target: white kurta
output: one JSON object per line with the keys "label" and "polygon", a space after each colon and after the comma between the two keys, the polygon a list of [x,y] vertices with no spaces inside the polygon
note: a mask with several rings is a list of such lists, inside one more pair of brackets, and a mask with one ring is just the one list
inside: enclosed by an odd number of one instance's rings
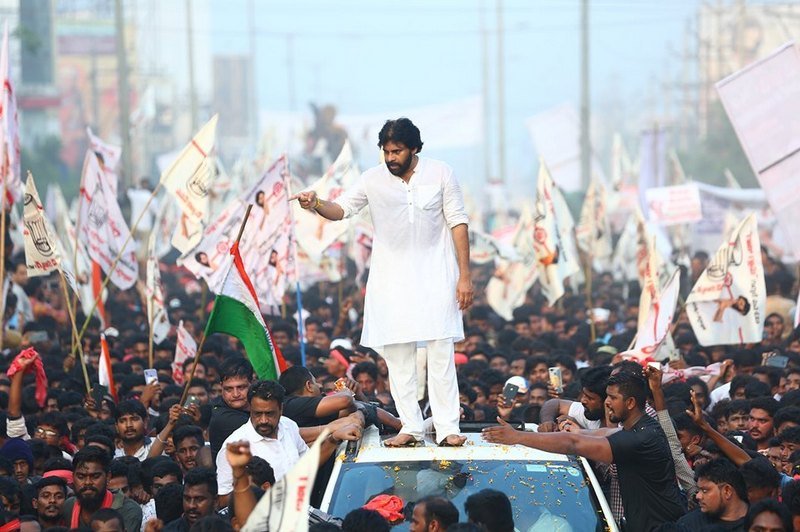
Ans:
{"label": "white kurta", "polygon": [[364,325],[360,344],[373,348],[391,344],[452,338],[456,341],[464,338],[462,318],[456,298],[458,268],[451,229],[457,225],[468,223],[461,191],[450,167],[441,161],[420,158],[408,183],[390,173],[384,164],[365,171],[351,188],[335,201],[343,208],[345,217],[352,217],[368,204],[374,230],[374,237],[370,271],[366,289]]}

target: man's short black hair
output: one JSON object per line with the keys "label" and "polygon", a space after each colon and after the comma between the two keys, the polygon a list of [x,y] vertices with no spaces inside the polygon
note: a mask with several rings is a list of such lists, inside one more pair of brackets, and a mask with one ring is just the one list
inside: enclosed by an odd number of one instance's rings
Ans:
{"label": "man's short black hair", "polygon": [[219,371],[219,377],[221,383],[230,378],[241,377],[252,383],[254,376],[254,371],[251,363],[245,357],[235,357],[225,359],[221,365]]}
{"label": "man's short black hair", "polygon": [[283,405],[285,397],[285,390],[278,382],[270,380],[259,380],[250,385],[248,392],[248,402],[252,402],[253,398],[258,398],[264,400],[272,400],[277,401],[279,405]]}
{"label": "man's short black hair", "polygon": [[751,408],[750,401],[746,399],[736,399],[738,400],[733,400],[728,403],[727,416],[736,413],[744,413],[748,416]]}
{"label": "man's short black hair", "polygon": [[202,429],[195,425],[184,425],[175,429],[172,436],[173,444],[176,449],[183,440],[189,438],[194,438],[201,448],[205,443]]}
{"label": "man's short black hair", "polygon": [[125,415],[137,415],[145,421],[148,417],[146,408],[139,400],[123,400],[117,407],[117,419],[118,419]]}
{"label": "man's short black hair", "polygon": [[104,472],[108,473],[110,469],[111,458],[107,452],[100,448],[95,446],[87,446],[76,453],[73,458],[73,467],[76,471],[83,463],[96,463],[100,464]]}
{"label": "man's short black hair", "polygon": [[459,511],[451,501],[441,496],[428,496],[417,501],[417,505],[424,504],[424,513],[426,524],[434,520],[438,521],[441,527],[445,529],[451,525],[458,522],[459,518]]}
{"label": "man's short black hair", "polygon": [[171,460],[167,460],[155,463],[149,471],[149,485],[152,486],[152,482],[156,477],[161,478],[172,475],[176,477],[179,483],[183,483],[183,475],[179,465],[175,462]]}
{"label": "man's short black hair", "polygon": [[255,484],[260,487],[267,481],[270,485],[274,485],[276,480],[274,475],[274,471],[270,464],[263,458],[253,455],[246,468],[247,473],[251,475]]}
{"label": "man's short black hair", "polygon": [[776,429],[786,422],[791,422],[799,426],[800,426],[800,407],[791,406],[789,407],[781,407],[773,417],[773,422]]}
{"label": "man's short black hair", "polygon": [[210,392],[210,386],[207,380],[204,379],[194,378],[189,382],[189,388],[194,387],[201,387],[207,391],[205,392]]}
{"label": "man's short black hair", "polygon": [[756,409],[765,410],[763,411],[767,412],[770,418],[774,418],[779,408],[779,403],[774,398],[770,397],[758,397],[750,400],[750,406],[751,410]]}
{"label": "man's short black hair", "polygon": [[740,469],[743,478],[748,489],[753,488],[779,488],[781,481],[781,475],[766,458],[760,456],[750,460],[742,465]]}
{"label": "man's short black hair", "polygon": [[66,482],[63,478],[55,476],[41,478],[35,485],[36,493],[37,498],[40,491],[44,488],[50,486],[56,486],[60,488],[62,492],[66,498],[67,490],[67,486]]}
{"label": "man's short black hair", "polygon": [[124,528],[125,523],[123,517],[118,511],[111,508],[101,508],[93,513],[90,522],[107,522],[117,518],[121,527]]}
{"label": "man's short black hair", "polygon": [[363,508],[358,508],[349,512],[345,517],[342,523],[342,531],[348,531],[390,532],[390,527],[387,521],[376,511]]}
{"label": "man's short black hair", "polygon": [[196,467],[187,472],[184,478],[184,487],[197,486],[205,484],[212,496],[218,496],[218,484],[215,470],[205,467]]}
{"label": "man's short black hair", "polygon": [[48,425],[54,427],[59,432],[59,436],[64,436],[69,434],[69,429],[68,424],[63,414],[59,412],[46,412],[39,415],[37,425]]}
{"label": "man's short black hair", "polygon": [[800,444],[800,426],[792,426],[785,429],[779,434],[777,436],[778,440],[782,443],[787,442],[795,444]]}
{"label": "man's short black hair", "polygon": [[512,532],[515,530],[514,525],[512,509],[510,501],[507,495],[497,490],[489,489],[484,489],[469,496],[465,502],[464,505],[469,521],[485,526],[487,530],[495,532]]}
{"label": "man's short black hair", "polygon": [[587,369],[580,377],[580,381],[582,388],[589,390],[589,391],[598,395],[605,400],[607,394],[606,390],[611,371],[610,366],[601,366]]}
{"label": "man's short black hair", "polygon": [[703,436],[705,432],[697,426],[685,411],[678,414],[672,417],[673,423],[676,431],[686,431],[692,435]]}
{"label": "man's short black hair", "polygon": [[302,391],[306,383],[312,381],[314,378],[309,369],[303,366],[292,366],[284,371],[280,376],[278,382],[284,388],[286,395],[293,395]]}
{"label": "man's short black hair", "polygon": [[181,502],[183,497],[183,485],[179,483],[173,483],[165,486],[159,490],[155,498],[156,513],[159,519],[165,522],[170,522],[181,517],[183,510]]}
{"label": "man's short black hair", "polygon": [[608,381],[608,387],[613,386],[617,386],[624,399],[631,397],[635,399],[636,404],[640,409],[644,409],[648,393],[648,386],[644,376],[630,372],[625,369],[611,376]]}
{"label": "man's short black hair", "polygon": [[733,463],[724,458],[717,458],[698,466],[695,472],[695,481],[703,479],[716,484],[729,484],[741,500],[746,502],[748,501],[747,490],[743,475]]}
{"label": "man's short black hair", "polygon": [[387,120],[381,129],[378,136],[378,147],[382,148],[389,142],[396,142],[404,145],[411,150],[417,149],[417,153],[421,152],[423,145],[418,127],[414,125],[410,119],[402,117],[395,120]]}
{"label": "man's short black hair", "polygon": [[364,361],[359,363],[354,366],[351,371],[352,377],[357,380],[358,375],[362,373],[367,373],[373,380],[378,381],[378,370],[377,366],[374,362],[368,361]]}
{"label": "man's short black hair", "polygon": [[774,514],[778,516],[784,530],[788,532],[793,529],[792,513],[786,505],[781,503],[774,499],[766,498],[753,504],[749,509],[745,519],[743,530],[750,530],[757,516],[766,512]]}

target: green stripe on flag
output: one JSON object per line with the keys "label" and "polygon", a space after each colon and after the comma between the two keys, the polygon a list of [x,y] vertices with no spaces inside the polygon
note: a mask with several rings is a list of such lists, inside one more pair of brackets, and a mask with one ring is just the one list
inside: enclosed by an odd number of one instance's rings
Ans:
{"label": "green stripe on flag", "polygon": [[205,331],[206,337],[214,333],[224,333],[238,338],[244,346],[247,355],[257,375],[261,379],[277,380],[278,374],[274,356],[267,338],[267,332],[249,308],[240,301],[224,295],[217,295]]}

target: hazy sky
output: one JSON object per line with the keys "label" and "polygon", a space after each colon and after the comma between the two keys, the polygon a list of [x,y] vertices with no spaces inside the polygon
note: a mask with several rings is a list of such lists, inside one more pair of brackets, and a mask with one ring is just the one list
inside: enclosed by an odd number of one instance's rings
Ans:
{"label": "hazy sky", "polygon": [[[333,103],[345,114],[373,113],[437,103],[482,93],[481,20],[489,31],[491,113],[489,151],[496,167],[496,0],[410,0],[402,3],[370,0],[313,1],[307,0],[253,0],[259,105],[266,109],[306,111],[308,102]],[[504,0],[505,51],[506,143],[510,183],[531,183],[536,164],[523,120],[554,105],[571,101],[578,107],[580,0]],[[636,130],[645,125],[630,121],[631,116],[647,116],[650,106],[648,88],[656,77],[673,76],[679,65],[678,52],[687,20],[696,15],[698,0],[591,0],[591,69],[592,99],[598,122],[614,108],[620,129]],[[210,54],[247,53],[249,49],[249,0],[193,0],[195,59],[201,95],[211,93]],[[185,67],[185,3],[181,0],[163,0],[157,4],[158,22],[149,21],[171,43],[165,61],[173,63],[176,73]],[[457,170],[459,164],[474,166],[475,158],[447,152]],[[165,45],[157,45],[163,57]]]}

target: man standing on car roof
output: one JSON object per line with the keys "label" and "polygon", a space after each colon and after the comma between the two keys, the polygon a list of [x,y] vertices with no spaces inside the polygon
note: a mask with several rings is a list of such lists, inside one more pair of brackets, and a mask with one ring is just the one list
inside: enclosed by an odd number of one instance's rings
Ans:
{"label": "man standing on car roof", "polygon": [[648,387],[644,376],[622,370],[609,378],[605,405],[611,423],[622,423],[622,428],[598,429],[587,434],[567,432],[543,433],[518,431],[498,418],[501,425],[485,428],[482,433],[488,442],[508,444],[520,444],[549,452],[579,455],[598,462],[617,464],[618,474],[627,530],[649,531],[664,523],[673,523],[686,512],[677,484],[674,464],[667,439],[658,422],[644,413]]}
{"label": "man standing on car roof", "polygon": [[473,291],[469,268],[468,222],[460,187],[450,167],[439,161],[419,157],[422,146],[419,129],[407,118],[387,121],[379,133],[378,146],[382,149],[385,162],[364,172],[354,186],[334,201],[322,201],[313,190],[295,195],[303,209],[313,210],[330,221],[349,218],[368,205],[374,228],[373,252],[366,292],[364,326],[360,343],[381,353],[388,365],[391,391],[403,426],[398,435],[385,441],[384,445],[394,447],[414,445],[423,439],[423,417],[417,402],[416,352],[418,343],[427,343],[428,389],[437,441],[442,445],[463,445],[465,439],[459,432],[459,398],[454,360],[454,342],[464,338],[461,312],[473,303]]}

